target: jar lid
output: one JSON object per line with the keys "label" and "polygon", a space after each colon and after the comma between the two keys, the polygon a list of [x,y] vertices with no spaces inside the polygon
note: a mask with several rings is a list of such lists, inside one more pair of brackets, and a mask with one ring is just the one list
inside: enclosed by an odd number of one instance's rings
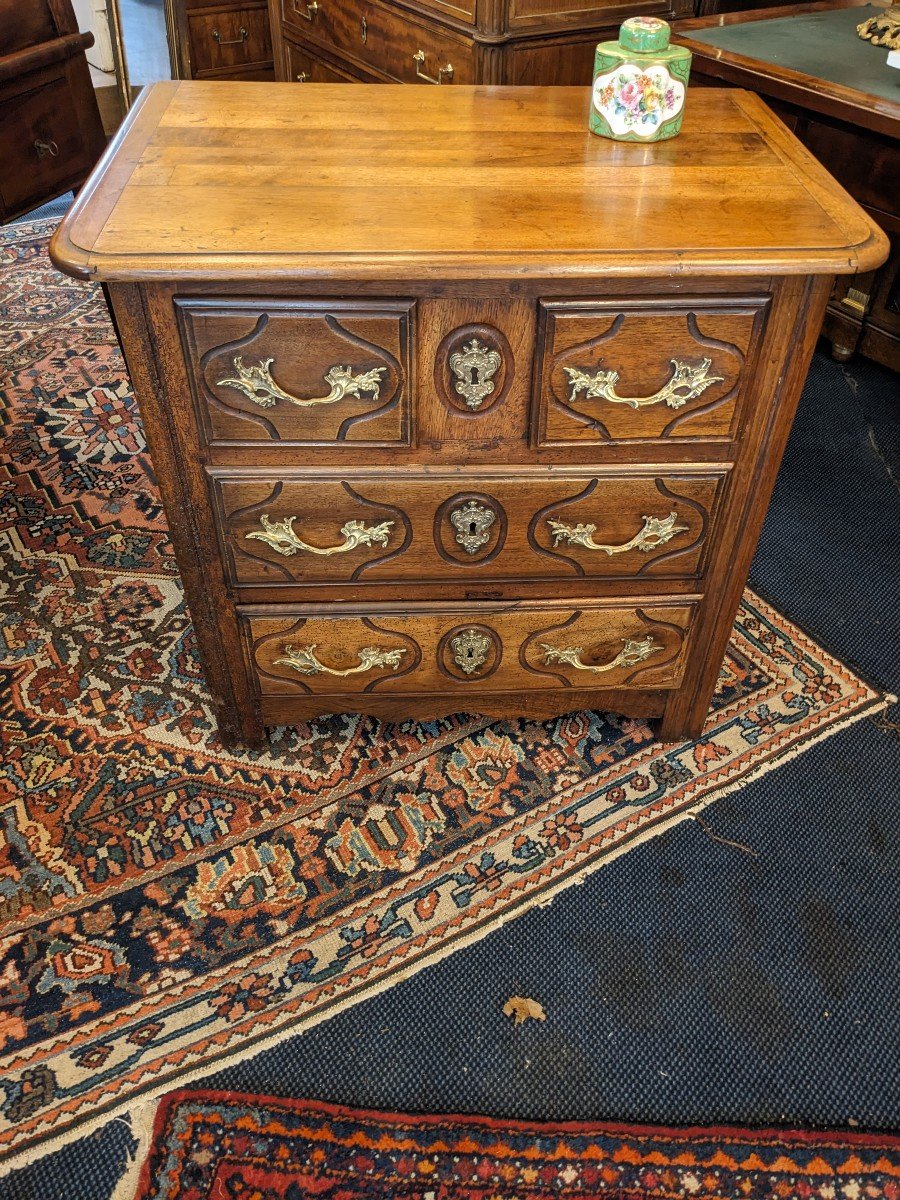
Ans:
{"label": "jar lid", "polygon": [[644,16],[637,16],[625,20],[619,30],[619,46],[626,50],[645,53],[665,50],[669,44],[670,34],[670,27],[667,22],[656,17]]}

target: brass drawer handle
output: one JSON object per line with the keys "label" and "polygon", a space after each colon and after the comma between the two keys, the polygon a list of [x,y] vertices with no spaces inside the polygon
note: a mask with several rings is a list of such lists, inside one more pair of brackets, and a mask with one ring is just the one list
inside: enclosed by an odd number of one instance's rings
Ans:
{"label": "brass drawer handle", "polygon": [[293,8],[296,13],[308,21],[313,22],[316,18],[319,8],[317,0],[312,0],[312,2],[304,5],[299,4],[297,0],[293,0]]}
{"label": "brass drawer handle", "polygon": [[308,77],[307,72],[300,72],[295,76],[295,80],[302,83],[307,81]]}
{"label": "brass drawer handle", "polygon": [[664,402],[670,408],[677,409],[698,396],[715,383],[724,381],[723,377],[708,375],[712,360],[704,359],[694,363],[674,359],[670,362],[674,370],[672,376],[656,394],[642,397],[624,397],[617,394],[615,390],[620,374],[614,370],[601,370],[592,375],[580,368],[564,367],[571,388],[570,401],[574,401],[582,390],[586,399],[601,398],[614,403],[625,404],[635,409]]}
{"label": "brass drawer handle", "polygon": [[452,64],[448,63],[444,66],[439,68],[437,73],[437,77],[432,77],[422,71],[422,65],[425,63],[426,57],[424,50],[418,50],[413,57],[417,78],[430,83],[439,85],[444,83],[445,76],[448,82],[452,82],[454,71]]}
{"label": "brass drawer handle", "polygon": [[367,44],[367,20],[364,15],[361,19],[360,28],[361,40],[363,44]]}
{"label": "brass drawer handle", "polygon": [[211,36],[214,41],[220,46],[225,46],[235,44],[240,44],[246,41],[249,36],[248,31],[242,26],[239,30],[239,35],[236,39],[223,40],[218,30],[213,30]]}
{"label": "brass drawer handle", "polygon": [[46,140],[38,138],[33,144],[39,156],[42,157],[49,155],[55,158],[59,153],[59,148],[57,143],[51,139]]}
{"label": "brass drawer handle", "polygon": [[584,663],[581,659],[583,652],[582,647],[558,648],[545,644],[541,644],[547,664],[558,663],[565,663],[578,669],[597,674],[608,672],[622,666],[630,666],[638,664],[663,648],[654,642],[651,635],[641,640],[623,639],[623,648],[615,658],[605,664],[593,665]]}
{"label": "brass drawer handle", "polygon": [[579,545],[589,550],[604,552],[610,556],[636,549],[646,553],[666,543],[679,533],[688,531],[688,527],[677,525],[678,516],[676,511],[672,511],[666,518],[643,516],[644,526],[629,542],[617,545],[601,544],[594,541],[592,536],[596,531],[595,524],[580,524],[573,527],[548,518],[548,525],[553,537],[554,549],[562,543],[570,545]]}
{"label": "brass drawer handle", "polygon": [[275,660],[275,665],[287,666],[306,676],[325,674],[342,677],[363,673],[376,668],[387,667],[394,671],[399,667],[401,659],[407,652],[405,648],[387,650],[377,647],[365,647],[358,651],[359,665],[342,670],[330,668],[319,660],[315,653],[317,646],[313,644],[299,647],[286,646],[284,657]]}
{"label": "brass drawer handle", "polygon": [[301,540],[292,528],[296,517],[292,516],[280,522],[270,522],[267,515],[261,515],[262,530],[247,533],[244,538],[263,541],[282,556],[289,557],[300,551],[326,557],[351,551],[359,546],[371,546],[375,544],[387,547],[394,521],[386,521],[374,526],[366,526],[361,522],[353,520],[347,522],[339,529],[344,542],[328,547],[316,547]]}
{"label": "brass drawer handle", "polygon": [[386,368],[376,367],[355,376],[349,366],[333,365],[323,377],[331,389],[327,395],[306,399],[294,396],[280,388],[271,376],[270,368],[274,358],[262,359],[258,365],[245,365],[241,356],[233,358],[233,365],[236,375],[217,380],[217,386],[235,388],[261,407],[266,408],[272,407],[278,400],[284,400],[301,407],[332,404],[349,395],[360,400],[362,391],[372,393],[374,402],[379,400],[381,377]]}

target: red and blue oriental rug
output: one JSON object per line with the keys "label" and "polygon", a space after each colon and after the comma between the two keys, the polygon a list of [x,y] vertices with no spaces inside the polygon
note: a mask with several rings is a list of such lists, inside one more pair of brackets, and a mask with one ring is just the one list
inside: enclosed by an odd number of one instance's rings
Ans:
{"label": "red and blue oriental rug", "polygon": [[0,1160],[17,1165],[179,1085],[287,1037],[455,950],[748,780],[883,705],[881,697],[777,613],[748,593],[740,611],[705,734],[696,743],[661,747],[643,722],[587,711],[548,722],[499,723],[465,714],[427,724],[387,725],[347,714],[276,732],[263,752],[235,754],[218,743],[140,421],[99,289],[57,275],[45,254],[50,224],[9,227],[0,239],[0,341],[7,374],[2,386],[0,488]]}
{"label": "red and blue oriental rug", "polygon": [[135,1200],[415,1200],[712,1200],[895,1200],[900,1193],[900,1139],[888,1136],[729,1129],[672,1129],[610,1124],[534,1124],[455,1116],[413,1116],[361,1111],[310,1102],[187,1090],[165,1098],[157,1112],[150,1151],[143,1165]]}

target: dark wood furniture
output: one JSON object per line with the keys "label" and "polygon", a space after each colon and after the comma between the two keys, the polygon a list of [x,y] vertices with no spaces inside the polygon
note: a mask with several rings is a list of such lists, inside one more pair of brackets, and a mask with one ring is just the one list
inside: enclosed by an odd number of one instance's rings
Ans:
{"label": "dark wood furniture", "polygon": [[81,185],[102,152],[105,141],[84,51],[94,43],[93,34],[79,32],[70,0],[0,0],[0,222],[5,222]]}
{"label": "dark wood furniture", "polygon": [[141,100],[120,140],[66,218],[50,247],[56,265],[75,276],[106,282],[151,448],[207,676],[224,737],[258,744],[266,726],[349,709],[395,718],[465,711],[518,717],[592,707],[657,718],[664,739],[697,735],[705,717],[834,274],[878,267],[888,249],[883,233],[750,93],[701,89],[690,98],[681,136],[655,145],[616,144],[587,133],[589,88],[348,88],[185,83],[156,85]]}
{"label": "dark wood furniture", "polygon": [[619,23],[628,16],[653,13],[670,19],[693,12],[693,0],[623,0],[617,3],[577,0],[562,5],[556,0],[311,0],[269,0],[277,78],[297,82],[393,82],[443,84],[590,84],[596,42],[616,35]]}
{"label": "dark wood furniture", "polygon": [[760,94],[802,142],[889,234],[892,253],[882,269],[838,278],[822,328],[836,358],[843,361],[857,351],[900,371],[900,72],[886,65],[887,52],[857,38],[855,26],[879,7],[856,0],[838,0],[678,23],[675,39],[693,51],[692,84],[745,86]]}
{"label": "dark wood furniture", "polygon": [[173,0],[175,76],[182,79],[248,80],[273,80],[275,76],[267,0]]}

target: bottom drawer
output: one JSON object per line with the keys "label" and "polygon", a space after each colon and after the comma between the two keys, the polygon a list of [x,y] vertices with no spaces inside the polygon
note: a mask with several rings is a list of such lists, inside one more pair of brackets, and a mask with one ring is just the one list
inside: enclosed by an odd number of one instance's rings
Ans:
{"label": "bottom drawer", "polygon": [[284,45],[286,80],[292,82],[327,83],[347,83],[360,82],[359,78],[326,63],[308,49],[286,40]]}
{"label": "bottom drawer", "polygon": [[239,611],[246,630],[251,665],[262,696],[319,696],[375,693],[382,695],[432,695],[473,690],[484,692],[560,689],[641,689],[678,687],[683,672],[689,629],[696,601],[665,601],[549,603],[544,601],[515,605],[418,605],[414,610],[367,606],[336,610],[313,606]]}

